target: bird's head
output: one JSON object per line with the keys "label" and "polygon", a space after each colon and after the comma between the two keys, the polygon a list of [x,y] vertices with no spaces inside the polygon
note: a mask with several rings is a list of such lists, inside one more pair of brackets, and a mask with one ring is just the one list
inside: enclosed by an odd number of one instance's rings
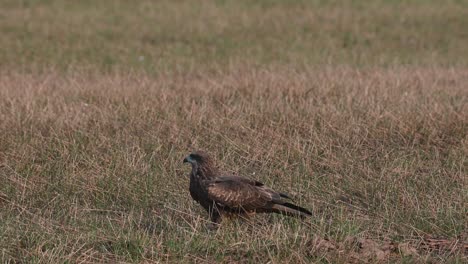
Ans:
{"label": "bird's head", "polygon": [[184,158],[183,163],[189,163],[193,165],[203,165],[203,164],[211,161],[211,159],[208,154],[202,151],[196,151],[194,152],[193,152],[186,157]]}
{"label": "bird's head", "polygon": [[214,173],[215,169],[213,160],[211,158],[206,152],[200,151],[195,151],[190,154],[186,157],[184,158],[183,163],[190,163],[192,166],[193,174],[197,174],[201,169],[203,174],[209,174]]}

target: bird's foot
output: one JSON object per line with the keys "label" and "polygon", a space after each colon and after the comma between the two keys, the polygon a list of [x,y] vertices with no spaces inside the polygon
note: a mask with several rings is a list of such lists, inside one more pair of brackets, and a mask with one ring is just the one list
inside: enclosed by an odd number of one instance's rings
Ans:
{"label": "bird's foot", "polygon": [[219,229],[220,225],[219,223],[211,222],[206,225],[206,226],[209,231],[215,231]]}

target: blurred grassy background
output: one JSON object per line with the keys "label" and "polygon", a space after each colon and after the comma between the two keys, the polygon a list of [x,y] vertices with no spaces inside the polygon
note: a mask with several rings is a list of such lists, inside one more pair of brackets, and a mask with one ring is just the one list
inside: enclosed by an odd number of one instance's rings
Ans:
{"label": "blurred grassy background", "polygon": [[187,70],[203,67],[218,69],[233,63],[249,63],[255,65],[290,64],[299,67],[304,65],[347,64],[355,66],[378,65],[467,65],[468,51],[468,1],[319,1],[276,1],[272,0],[254,1],[127,1],[120,0],[88,1],[66,1],[56,0],[34,1],[15,1],[3,0],[0,12],[0,47],[0,68],[32,69],[51,66],[62,69],[74,66],[98,68],[105,71],[111,69],[133,69],[150,71],[182,69]]}

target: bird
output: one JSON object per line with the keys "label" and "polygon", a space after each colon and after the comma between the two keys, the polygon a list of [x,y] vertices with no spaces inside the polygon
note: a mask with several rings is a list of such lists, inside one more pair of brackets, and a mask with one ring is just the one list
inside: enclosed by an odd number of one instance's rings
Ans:
{"label": "bird", "polygon": [[275,213],[302,218],[313,216],[310,211],[293,203],[291,197],[284,193],[276,191],[266,186],[261,182],[236,175],[222,172],[217,168],[214,160],[206,152],[198,150],[190,153],[182,162],[191,164],[189,191],[192,198],[197,202],[208,212],[211,223],[216,228],[219,226],[223,217],[236,215],[239,216],[249,216],[255,213]]}

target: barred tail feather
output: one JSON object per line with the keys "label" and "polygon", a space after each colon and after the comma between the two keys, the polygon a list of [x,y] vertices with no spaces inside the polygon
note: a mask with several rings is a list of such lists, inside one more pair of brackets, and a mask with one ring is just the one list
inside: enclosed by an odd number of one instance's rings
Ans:
{"label": "barred tail feather", "polygon": [[284,214],[291,216],[295,216],[304,217],[312,216],[312,213],[306,209],[298,206],[291,203],[284,203],[282,204],[276,204],[272,207],[277,213]]}

